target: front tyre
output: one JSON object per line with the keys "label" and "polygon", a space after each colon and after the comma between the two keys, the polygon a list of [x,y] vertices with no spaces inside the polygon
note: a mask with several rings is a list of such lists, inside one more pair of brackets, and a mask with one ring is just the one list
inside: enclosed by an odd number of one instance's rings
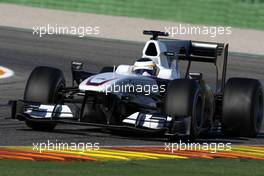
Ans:
{"label": "front tyre", "polygon": [[165,101],[165,105],[164,110],[166,115],[170,116],[177,120],[177,118],[187,117],[191,117],[191,122],[189,138],[194,139],[199,136],[200,133],[202,129],[203,124],[204,104],[204,98],[203,98],[199,84],[194,80],[180,79],[176,80],[174,80],[169,84],[166,92]]}
{"label": "front tyre", "polygon": [[[65,87],[65,81],[64,76],[61,70],[57,69],[58,68],[39,66],[41,67],[36,67],[32,72],[27,82],[24,94],[24,100],[34,102],[38,102],[44,104],[55,104],[61,102],[63,98],[63,95],[59,93],[60,90]],[[34,130],[47,131],[53,130],[57,124],[56,123],[46,122],[39,122],[28,120],[27,119],[26,124],[26,125]]]}
{"label": "front tyre", "polygon": [[259,81],[255,79],[241,78],[230,78],[227,83],[225,89],[224,93],[223,106],[223,118],[222,120],[224,133],[229,135],[243,137],[256,137],[260,130],[262,122],[263,116],[263,92],[262,87]]}

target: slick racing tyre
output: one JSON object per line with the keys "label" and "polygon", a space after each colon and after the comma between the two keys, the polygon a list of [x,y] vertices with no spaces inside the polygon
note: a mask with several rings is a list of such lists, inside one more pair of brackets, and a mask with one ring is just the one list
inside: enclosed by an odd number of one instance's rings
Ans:
{"label": "slick racing tyre", "polygon": [[[49,67],[39,66],[41,67],[36,67],[32,72],[27,82],[24,94],[24,100],[32,102],[38,102],[44,104],[54,104],[58,103],[63,99],[63,95],[58,93],[61,88],[65,87],[65,81],[63,73],[58,69],[50,67]],[[47,131],[55,129],[56,123],[46,122],[39,122],[28,120],[26,122],[27,126],[33,129],[34,130]]]}
{"label": "slick racing tyre", "polygon": [[226,84],[224,93],[223,106],[223,117],[222,121],[225,134],[234,136],[243,137],[256,137],[260,129],[263,117],[263,92],[262,87],[259,81],[254,79],[242,78],[230,78]]}
{"label": "slick racing tyre", "polygon": [[204,102],[202,94],[200,88],[199,84],[194,80],[180,79],[176,80],[173,80],[168,86],[167,91],[165,97],[165,105],[164,110],[166,115],[170,116],[177,120],[177,118],[187,117],[191,117],[191,122],[190,133],[189,138],[192,139],[196,138],[200,134],[203,124],[203,120]]}

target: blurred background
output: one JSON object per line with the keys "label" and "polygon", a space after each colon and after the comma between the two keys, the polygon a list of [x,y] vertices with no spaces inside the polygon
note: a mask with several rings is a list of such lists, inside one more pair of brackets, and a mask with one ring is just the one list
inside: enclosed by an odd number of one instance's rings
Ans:
{"label": "blurred background", "polygon": [[241,28],[264,29],[264,0],[197,0],[193,1],[187,0],[66,0],[68,1],[62,0],[0,0],[0,2],[19,4],[36,7],[56,9],[71,11],[85,12],[118,16],[138,17],[140,18],[155,19],[188,23],[195,24],[216,25],[229,26]]}

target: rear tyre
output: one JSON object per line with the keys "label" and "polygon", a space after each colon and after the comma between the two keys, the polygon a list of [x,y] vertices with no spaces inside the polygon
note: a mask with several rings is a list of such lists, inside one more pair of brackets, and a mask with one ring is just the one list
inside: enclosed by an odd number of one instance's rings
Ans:
{"label": "rear tyre", "polygon": [[[63,73],[58,69],[50,67],[46,67],[42,66],[40,67],[36,67],[32,72],[27,82],[27,83],[24,94],[24,100],[34,102],[38,102],[44,104],[55,104],[61,102],[63,98],[63,95],[58,93],[61,88],[65,87],[65,81]],[[26,125],[34,130],[47,131],[53,130],[57,124],[56,123],[46,122],[39,122],[28,120],[27,119],[26,124]]]}
{"label": "rear tyre", "polygon": [[167,89],[165,101],[165,105],[164,109],[166,114],[176,119],[178,118],[187,117],[191,117],[191,123],[189,139],[194,139],[199,136],[200,133],[203,125],[204,100],[201,92],[199,84],[194,80],[178,79],[179,80],[174,80],[169,84]]}
{"label": "rear tyre", "polygon": [[259,81],[254,79],[242,78],[230,78],[227,83],[225,89],[224,93],[223,106],[223,118],[222,120],[224,133],[228,135],[243,137],[256,137],[261,127],[263,116],[263,92],[262,87]]}

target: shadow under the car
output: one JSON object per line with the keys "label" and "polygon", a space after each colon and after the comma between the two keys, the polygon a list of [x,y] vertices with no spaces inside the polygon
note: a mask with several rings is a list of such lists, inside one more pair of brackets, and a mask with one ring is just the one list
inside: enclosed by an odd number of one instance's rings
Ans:
{"label": "shadow under the car", "polygon": [[[171,139],[167,138],[167,137],[160,133],[144,133],[128,131],[124,130],[120,131],[114,130],[109,130],[109,129],[94,127],[96,128],[71,129],[63,128],[56,129],[52,131],[46,132],[44,133],[62,134],[64,134],[86,136],[86,137],[91,136],[98,138],[103,138],[108,137],[114,139],[126,139],[133,140],[164,142],[172,142],[176,143],[181,141],[189,143],[193,142],[198,143],[229,143],[238,145],[247,143],[245,144],[250,144],[252,143],[248,143],[253,139],[251,138],[237,137],[227,137],[220,133],[203,136],[195,140],[191,140],[186,138],[179,138],[181,137]],[[264,139],[264,133],[260,133],[255,139]],[[33,131],[30,129],[18,129],[16,130],[27,131]],[[39,133],[43,133],[42,131],[34,131]],[[122,142],[120,142],[120,145],[122,145]]]}

